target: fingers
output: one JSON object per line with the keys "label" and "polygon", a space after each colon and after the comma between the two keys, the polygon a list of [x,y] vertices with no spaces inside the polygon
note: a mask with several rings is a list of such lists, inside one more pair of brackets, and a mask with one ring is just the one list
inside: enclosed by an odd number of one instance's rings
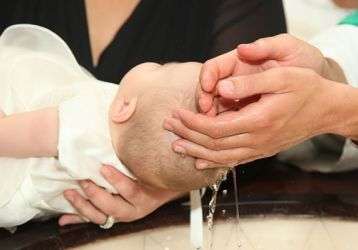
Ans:
{"label": "fingers", "polygon": [[132,204],[136,203],[138,197],[141,192],[141,186],[130,178],[126,176],[117,170],[113,167],[109,166],[104,166],[101,168],[101,172],[107,181],[117,190],[119,195],[125,199],[127,201]]}
{"label": "fingers", "polygon": [[88,181],[81,181],[80,183],[83,190],[92,204],[106,215],[110,215],[116,218],[117,220],[122,221],[126,220],[130,217],[131,219],[133,212],[133,206],[129,203],[119,196],[115,196],[110,193],[102,188],[99,187],[93,183]]}
{"label": "fingers", "polygon": [[285,77],[291,73],[289,69],[274,68],[260,73],[254,74],[234,77],[223,80],[218,83],[218,91],[221,96],[228,99],[241,99],[251,97],[257,95],[272,93],[280,93],[285,91],[286,84],[286,80],[290,80]]}
{"label": "fingers", "polygon": [[174,133],[180,137],[191,141],[198,144],[201,144],[212,139],[208,136],[195,131],[188,128],[179,120],[174,118],[166,118],[164,122],[164,128]]}
{"label": "fingers", "polygon": [[204,113],[206,113],[210,111],[213,107],[214,94],[206,92],[201,89],[201,87],[199,88],[197,88],[197,97],[199,110]]}
{"label": "fingers", "polygon": [[233,74],[236,66],[236,62],[238,58],[236,50],[234,50],[207,61],[203,64],[200,75],[200,84],[201,88],[197,90],[198,94],[199,101],[198,102],[200,110],[204,113],[209,112],[213,104],[213,100],[215,96],[215,88],[217,83],[220,79],[228,77]]}
{"label": "fingers", "polygon": [[[227,164],[231,164],[234,162],[239,162],[244,161],[255,156],[255,150],[248,148],[238,148],[227,150],[215,151],[185,140],[179,140],[175,142],[174,141],[174,145],[180,147],[185,150],[184,153],[193,157],[198,158],[217,163],[226,165]],[[204,166],[197,166],[198,168],[202,168]]]}
{"label": "fingers", "polygon": [[297,44],[299,44],[299,40],[289,35],[285,34],[281,34],[276,36],[264,38],[258,40],[252,43],[248,44],[242,44],[238,46],[237,51],[240,58],[250,61],[275,60],[279,61],[283,59],[291,54],[295,51]]}
{"label": "fingers", "polygon": [[87,222],[87,221],[78,215],[69,214],[65,214],[59,218],[58,223],[61,227],[62,226],[73,224],[78,224]]}
{"label": "fingers", "polygon": [[238,165],[237,161],[229,164],[220,164],[213,162],[201,159],[197,159],[195,163],[196,168],[202,170],[202,169],[219,168],[225,167],[228,168],[232,168]]}
{"label": "fingers", "polygon": [[235,68],[236,64],[235,63],[237,59],[237,53],[235,49],[231,51],[207,61],[203,64],[200,76],[200,81],[202,88],[205,92],[212,92],[214,89],[217,81],[222,78],[225,78],[231,75],[231,74]]}
{"label": "fingers", "polygon": [[[219,115],[221,116],[211,117],[200,114],[196,114],[187,110],[182,109],[175,111],[175,116],[189,129],[208,136],[212,138],[220,138],[229,136],[237,134],[241,134],[249,132],[252,130],[252,121],[248,117],[242,116],[240,111],[232,112],[226,112]],[[175,124],[172,125],[175,126]]]}
{"label": "fingers", "polygon": [[[250,139],[250,135],[246,133],[232,136],[215,139],[208,136],[195,131],[188,128],[179,120],[174,118],[167,118],[164,126],[166,129],[176,134],[182,138],[205,147],[209,149],[216,150],[222,150],[234,148],[239,147],[244,147],[249,146],[253,143]],[[174,143],[174,150],[178,153],[183,153],[179,147],[175,147]]]}
{"label": "fingers", "polygon": [[80,214],[84,217],[88,219],[92,222],[96,224],[101,224],[105,223],[107,216],[96,208],[88,201],[81,196],[77,191],[73,190],[68,190],[64,192],[64,196],[78,212]]}

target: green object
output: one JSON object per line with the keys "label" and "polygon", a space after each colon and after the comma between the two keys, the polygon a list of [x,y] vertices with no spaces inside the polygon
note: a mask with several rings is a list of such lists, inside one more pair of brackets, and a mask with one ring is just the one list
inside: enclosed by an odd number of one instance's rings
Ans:
{"label": "green object", "polygon": [[356,11],[354,12],[342,20],[339,24],[345,24],[358,26],[358,11]]}

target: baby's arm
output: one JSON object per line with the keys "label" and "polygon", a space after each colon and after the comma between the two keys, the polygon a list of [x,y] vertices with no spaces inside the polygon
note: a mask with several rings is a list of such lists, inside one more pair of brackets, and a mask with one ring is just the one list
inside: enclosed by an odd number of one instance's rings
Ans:
{"label": "baby's arm", "polygon": [[55,107],[51,107],[35,111],[20,113],[7,116],[1,117],[2,111],[0,114],[0,157],[28,158],[29,157],[52,157],[57,156],[58,130],[59,123],[58,120],[58,109]]}

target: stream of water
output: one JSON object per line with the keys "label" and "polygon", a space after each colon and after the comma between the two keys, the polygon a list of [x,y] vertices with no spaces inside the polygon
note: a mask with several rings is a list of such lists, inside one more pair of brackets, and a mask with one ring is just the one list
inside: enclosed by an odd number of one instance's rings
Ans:
{"label": "stream of water", "polygon": [[[216,208],[217,198],[218,192],[220,188],[222,181],[226,179],[226,175],[224,175],[223,178],[219,179],[216,183],[209,187],[212,191],[212,195],[211,199],[209,203],[209,212],[207,218],[208,227],[209,233],[209,249],[212,250],[213,245],[214,233],[214,216]],[[232,172],[233,181],[234,189],[234,193],[235,199],[234,197],[235,207],[235,216],[234,220],[235,228],[235,239],[238,238],[239,234],[239,206],[238,191],[237,178],[235,169],[233,169]],[[239,239],[237,243],[238,249],[242,246],[241,245]],[[227,193],[227,190],[222,191]]]}
{"label": "stream of water", "polygon": [[239,233],[240,229],[239,222],[239,195],[238,190],[237,177],[235,167],[233,170],[232,168],[233,183],[234,187],[235,203],[235,237],[237,237],[238,239],[238,243],[237,241],[238,248],[241,248],[241,242],[239,241]]}

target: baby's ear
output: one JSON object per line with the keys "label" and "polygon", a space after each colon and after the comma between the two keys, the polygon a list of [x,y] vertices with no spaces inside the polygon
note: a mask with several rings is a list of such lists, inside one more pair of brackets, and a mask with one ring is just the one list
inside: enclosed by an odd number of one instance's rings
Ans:
{"label": "baby's ear", "polygon": [[137,102],[137,98],[132,98],[131,100],[127,101],[126,101],[122,99],[115,100],[114,105],[113,103],[112,109],[111,118],[114,123],[122,123],[128,121],[135,111]]}

